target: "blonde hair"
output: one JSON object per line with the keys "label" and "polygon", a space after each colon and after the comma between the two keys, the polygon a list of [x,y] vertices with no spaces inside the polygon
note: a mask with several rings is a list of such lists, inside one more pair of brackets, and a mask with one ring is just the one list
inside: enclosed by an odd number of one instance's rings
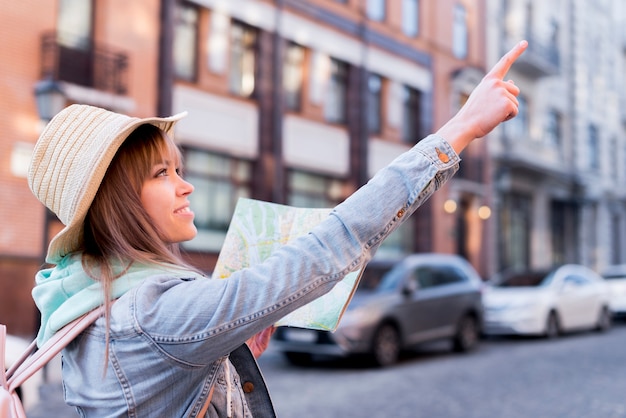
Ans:
{"label": "blonde hair", "polygon": [[[188,268],[193,271],[198,271],[181,259],[179,244],[168,244],[143,207],[141,200],[141,190],[154,165],[168,159],[182,163],[180,150],[168,135],[154,125],[144,124],[132,132],[118,150],[108,169],[85,219],[82,253],[82,262],[84,270],[95,280],[101,283],[105,305],[107,354],[108,360],[108,350],[111,298],[111,287],[114,280],[123,274],[134,262],[145,264],[177,265]],[[114,265],[125,266],[121,271],[115,271]]]}

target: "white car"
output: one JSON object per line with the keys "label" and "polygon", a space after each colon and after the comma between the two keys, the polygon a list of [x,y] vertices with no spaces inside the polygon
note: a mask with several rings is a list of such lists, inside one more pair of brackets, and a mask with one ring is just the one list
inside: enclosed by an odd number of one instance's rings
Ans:
{"label": "white car", "polygon": [[581,265],[567,264],[550,271],[534,271],[503,274],[488,283],[483,294],[483,301],[485,310],[484,333],[488,335],[505,335],[509,334],[538,335],[553,338],[564,332],[587,329],[608,330],[611,325],[611,319],[609,291],[607,284],[602,277],[588,268]]}
{"label": "white car", "polygon": [[626,265],[614,265],[607,268],[602,274],[605,279],[610,290],[610,309],[615,317],[626,317]]}

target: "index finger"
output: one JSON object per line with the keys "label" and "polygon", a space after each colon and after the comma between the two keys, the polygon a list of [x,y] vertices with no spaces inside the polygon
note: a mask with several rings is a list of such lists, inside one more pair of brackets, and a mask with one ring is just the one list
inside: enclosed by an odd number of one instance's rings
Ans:
{"label": "index finger", "polygon": [[487,75],[496,77],[502,80],[510,69],[512,65],[523,52],[524,52],[528,45],[527,41],[523,40],[517,44],[498,61],[492,68]]}

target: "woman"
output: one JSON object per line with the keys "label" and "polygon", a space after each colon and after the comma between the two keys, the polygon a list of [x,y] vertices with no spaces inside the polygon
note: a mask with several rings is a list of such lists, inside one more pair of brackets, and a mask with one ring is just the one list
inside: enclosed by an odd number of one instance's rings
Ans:
{"label": "woman", "polygon": [[169,134],[180,115],[167,118],[136,119],[85,105],[73,105],[61,111],[47,126],[36,145],[29,173],[30,190],[67,225],[50,243],[47,260],[56,266],[39,272],[33,296],[42,314],[39,345],[74,318],[104,304],[107,312],[63,351],[63,377],[66,401],[86,417],[275,416],[266,386],[254,360],[267,346],[275,321],[329,291],[346,274],[370,259],[381,242],[458,169],[459,153],[474,139],[484,136],[501,122],[517,115],[518,87],[502,78],[527,45],[523,41],[506,54],[483,79],[460,112],[438,131],[395,160],[332,212],[330,216],[309,234],[284,247],[260,265],[234,273],[228,280],[210,280],[182,261],[176,245],[197,235],[188,199],[194,188],[181,176],[181,157]]}

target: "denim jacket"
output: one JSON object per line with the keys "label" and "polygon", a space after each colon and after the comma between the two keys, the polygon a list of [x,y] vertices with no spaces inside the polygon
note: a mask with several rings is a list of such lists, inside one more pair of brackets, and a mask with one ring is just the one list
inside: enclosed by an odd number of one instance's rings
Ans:
{"label": "denim jacket", "polygon": [[449,144],[436,135],[431,135],[397,158],[333,211],[330,216],[309,234],[283,247],[263,263],[235,273],[225,280],[188,278],[165,274],[150,276],[120,297],[111,309],[108,361],[105,366],[106,321],[102,317],[63,351],[63,377],[66,402],[74,406],[82,417],[197,417],[212,387],[214,391],[206,417],[225,417],[229,412],[234,417],[271,417],[275,415],[263,378],[245,341],[291,312],[326,293],[344,276],[370,259],[382,241],[406,219],[437,189],[457,171],[459,158]]}

